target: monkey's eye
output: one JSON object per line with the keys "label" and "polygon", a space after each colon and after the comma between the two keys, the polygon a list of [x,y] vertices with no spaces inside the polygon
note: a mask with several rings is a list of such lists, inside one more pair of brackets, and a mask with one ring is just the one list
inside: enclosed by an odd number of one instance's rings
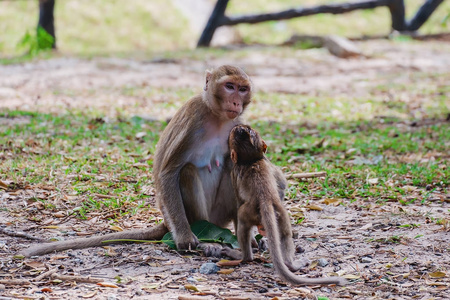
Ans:
{"label": "monkey's eye", "polygon": [[234,90],[234,85],[231,83],[227,83],[226,82],[225,87],[230,90]]}
{"label": "monkey's eye", "polygon": [[248,87],[242,86],[244,87],[240,87],[239,90],[239,92],[247,92],[248,91]]}

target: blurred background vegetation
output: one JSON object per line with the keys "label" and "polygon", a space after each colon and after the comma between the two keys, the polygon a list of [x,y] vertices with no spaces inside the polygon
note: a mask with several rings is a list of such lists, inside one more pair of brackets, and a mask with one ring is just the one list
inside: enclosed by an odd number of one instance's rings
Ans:
{"label": "blurred background vegetation", "polygon": [[[159,0],[133,0],[129,1],[117,0],[57,0],[55,6],[55,23],[58,49],[64,54],[84,56],[134,54],[153,55],[169,51],[193,49],[199,37],[199,32],[192,29],[186,16],[173,1]],[[324,14],[281,21],[276,21],[250,25],[242,24],[234,27],[240,40],[245,43],[279,44],[285,41],[294,34],[306,34],[317,35],[334,34],[350,37],[359,37],[365,35],[384,35],[389,33],[391,24],[389,10],[385,7],[368,10],[360,10],[346,14],[338,15]],[[35,31],[38,18],[39,4],[37,0],[1,0],[0,8],[0,57],[9,57],[23,54],[23,49],[18,47],[26,34]],[[286,0],[249,0],[247,1],[230,1],[226,14],[242,14],[277,11],[299,6],[309,6],[337,2],[348,2],[348,0],[306,0],[302,1]],[[419,31],[424,34],[436,33],[448,31],[449,27],[450,1],[444,1]],[[405,0],[407,18],[410,18],[425,1],[419,0]]]}

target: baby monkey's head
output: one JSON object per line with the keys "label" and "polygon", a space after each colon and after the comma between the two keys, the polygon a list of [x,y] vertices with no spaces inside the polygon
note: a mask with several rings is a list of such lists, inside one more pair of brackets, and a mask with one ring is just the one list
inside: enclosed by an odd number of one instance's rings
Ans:
{"label": "baby monkey's head", "polygon": [[246,125],[236,125],[231,131],[229,137],[229,144],[230,154],[232,161],[236,164],[251,164],[263,158],[266,151],[267,147],[265,143],[262,139],[257,131],[253,130],[250,126]]}

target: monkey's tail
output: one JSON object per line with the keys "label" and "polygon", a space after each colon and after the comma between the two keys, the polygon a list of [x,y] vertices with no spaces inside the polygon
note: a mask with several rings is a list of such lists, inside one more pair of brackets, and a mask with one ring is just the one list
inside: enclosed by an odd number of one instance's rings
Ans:
{"label": "monkey's tail", "polygon": [[112,233],[100,236],[94,236],[87,238],[79,238],[71,240],[61,241],[33,245],[20,253],[26,257],[43,255],[55,251],[61,251],[69,249],[83,249],[85,248],[102,246],[112,244],[125,243],[122,241],[113,241],[116,240],[121,240],[125,239],[136,240],[160,240],[168,231],[167,227],[162,223],[153,227],[142,229]]}
{"label": "monkey's tail", "polygon": [[280,246],[280,241],[281,241],[275,212],[272,202],[265,200],[267,201],[260,201],[261,205],[260,207],[261,211],[262,222],[268,237],[268,241],[274,268],[282,279],[290,283],[297,285],[306,285],[329,284],[343,285],[347,283],[346,279],[339,277],[313,278],[306,278],[297,276],[288,269],[285,263]]}

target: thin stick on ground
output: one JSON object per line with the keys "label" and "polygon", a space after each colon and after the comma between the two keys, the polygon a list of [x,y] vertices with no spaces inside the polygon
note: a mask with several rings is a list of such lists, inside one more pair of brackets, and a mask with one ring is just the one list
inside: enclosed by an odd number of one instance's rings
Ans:
{"label": "thin stick on ground", "polygon": [[32,280],[37,282],[40,281],[45,278],[49,278],[52,274],[56,273],[58,269],[57,268],[51,269],[50,270],[41,274]]}
{"label": "thin stick on ground", "polygon": [[36,237],[35,237],[26,233],[22,231],[14,231],[10,229],[6,228],[0,227],[0,233],[2,233],[9,236],[15,237],[19,237],[28,239],[40,242],[44,242],[47,240]]}
{"label": "thin stick on ground", "polygon": [[319,172],[303,173],[298,173],[292,174],[287,177],[292,178],[298,178],[296,179],[305,178],[311,178],[320,177],[324,177],[328,174],[326,172],[322,171],[323,172]]}
{"label": "thin stick on ground", "polygon": [[103,282],[106,280],[105,279],[93,277],[88,277],[71,275],[51,274],[51,278],[66,281],[72,281],[84,283],[96,283]]}
{"label": "thin stick on ground", "polygon": [[7,285],[30,285],[30,281],[26,280],[18,279],[0,279],[0,284]]}

